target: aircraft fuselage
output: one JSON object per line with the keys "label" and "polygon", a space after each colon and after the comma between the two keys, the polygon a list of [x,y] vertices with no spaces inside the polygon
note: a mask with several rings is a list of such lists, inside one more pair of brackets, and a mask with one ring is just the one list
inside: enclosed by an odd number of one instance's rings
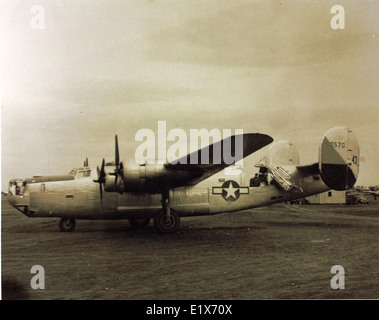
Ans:
{"label": "aircraft fuselage", "polygon": [[[238,169],[237,165],[231,168],[226,159],[219,161],[213,152],[215,148],[221,150],[226,141],[231,141],[233,137],[225,139],[181,158],[184,162],[159,164],[124,162],[120,161],[117,134],[115,138],[115,161],[106,163],[104,159],[96,171],[88,167],[88,161],[84,162],[84,167],[71,170],[68,175],[56,176],[34,177],[30,179],[12,179],[9,184],[9,202],[17,209],[29,217],[61,217],[59,228],[63,231],[72,231],[75,227],[75,219],[129,219],[132,225],[146,226],[153,217],[156,229],[164,234],[177,231],[180,224],[180,217],[216,214],[243,210],[302,198],[332,189],[341,191],[350,189],[355,183],[359,173],[359,146],[355,135],[346,127],[334,127],[325,134],[319,149],[319,162],[303,166],[298,165],[298,154],[291,143],[279,141],[271,146],[266,155],[256,166],[260,171],[252,179],[245,179],[247,174],[239,170],[225,170]],[[272,142],[272,137],[256,133],[243,135],[242,153],[237,160],[242,159]],[[202,155],[205,149],[213,160],[205,163],[191,163],[191,155]]]}
{"label": "aircraft fuselage", "polygon": [[[160,193],[130,192],[121,193],[115,192],[102,192],[102,199],[100,195],[99,184],[94,182],[94,174],[90,173],[88,177],[79,177],[61,176],[52,178],[44,177],[26,180],[22,194],[9,194],[8,199],[13,206],[29,217],[55,217],[92,220],[101,219],[122,219],[154,217],[155,214],[162,206]],[[196,185],[175,188],[170,190],[170,196],[171,208],[180,216],[184,217],[189,216],[210,215],[243,210],[296,199],[323,192],[330,189],[323,182],[319,174],[305,174],[294,167],[291,175],[298,189],[286,191],[273,182],[269,184],[261,183],[259,187],[251,187],[248,181],[244,181],[243,174],[235,175],[218,174]]]}

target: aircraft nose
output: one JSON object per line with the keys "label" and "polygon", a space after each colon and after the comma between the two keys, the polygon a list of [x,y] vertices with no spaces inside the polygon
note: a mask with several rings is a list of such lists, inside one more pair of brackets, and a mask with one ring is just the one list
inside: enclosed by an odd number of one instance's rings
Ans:
{"label": "aircraft nose", "polygon": [[12,195],[9,193],[8,194],[7,199],[9,204],[13,206],[17,204],[16,197]]}
{"label": "aircraft nose", "polygon": [[22,196],[24,193],[26,185],[26,180],[22,179],[11,179],[9,182],[8,189],[9,195],[14,196]]}
{"label": "aircraft nose", "polygon": [[26,182],[26,180],[22,179],[13,179],[9,181],[8,192],[8,198],[7,196],[8,203],[18,210],[22,212],[28,207],[28,196],[25,196]]}

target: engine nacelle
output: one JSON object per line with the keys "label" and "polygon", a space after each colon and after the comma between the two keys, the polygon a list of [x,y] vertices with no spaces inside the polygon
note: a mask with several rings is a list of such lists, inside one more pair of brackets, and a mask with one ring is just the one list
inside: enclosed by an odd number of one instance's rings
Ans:
{"label": "engine nacelle", "polygon": [[104,183],[104,190],[108,192],[117,192],[122,193],[124,192],[124,188],[123,186],[122,181],[119,176],[116,182],[116,175],[107,174]]}
{"label": "engine nacelle", "polygon": [[169,187],[175,187],[177,184],[194,177],[193,173],[183,170],[177,170],[169,169],[163,164],[139,164],[134,161],[129,161],[129,162],[120,164],[121,169],[116,181],[116,175],[112,172],[107,173],[104,184],[104,190],[108,192],[147,192],[158,193],[162,191],[162,186]]}
{"label": "engine nacelle", "polygon": [[143,164],[141,165],[136,162],[129,162],[124,165],[123,176],[123,183],[125,191],[136,192],[148,192],[159,191],[155,190],[159,187],[159,182],[165,179],[170,175],[166,167],[162,164]]}

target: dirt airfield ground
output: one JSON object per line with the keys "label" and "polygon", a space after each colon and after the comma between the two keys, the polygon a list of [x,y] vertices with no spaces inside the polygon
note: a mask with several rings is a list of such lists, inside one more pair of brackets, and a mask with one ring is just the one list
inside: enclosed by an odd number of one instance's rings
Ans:
{"label": "dirt airfield ground", "polygon": [[[147,230],[133,230],[127,221],[77,221],[75,232],[63,233],[58,230],[58,219],[34,219],[26,217],[8,205],[4,197],[2,203],[2,299],[120,299],[124,300],[171,299],[354,299],[379,299],[379,202],[370,198],[370,205],[349,206],[333,205],[304,206],[283,204],[221,215],[182,219],[179,233],[168,235],[159,235],[151,225]],[[333,290],[330,285],[332,265],[343,265],[346,274],[344,290]],[[29,284],[32,278],[31,269],[33,265],[42,265],[45,271],[45,290],[33,290]]]}

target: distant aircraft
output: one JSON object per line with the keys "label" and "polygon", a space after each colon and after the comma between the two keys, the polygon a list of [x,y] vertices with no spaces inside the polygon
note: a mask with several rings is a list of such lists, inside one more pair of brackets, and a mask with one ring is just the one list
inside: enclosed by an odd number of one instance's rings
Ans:
{"label": "distant aircraft", "polygon": [[379,187],[377,186],[371,186],[367,189],[369,190],[365,190],[364,193],[367,194],[374,196],[375,201],[379,195]]}
{"label": "distant aircraft", "polygon": [[[111,162],[102,161],[101,167],[96,169],[89,167],[87,158],[83,167],[71,170],[67,175],[53,176],[40,176],[27,179],[12,179],[9,183],[9,191],[8,200],[11,205],[28,217],[61,218],[59,224],[60,230],[66,232],[73,231],[77,220],[83,219],[92,220],[128,219],[133,227],[146,227],[153,218],[156,230],[162,233],[170,233],[178,231],[181,217],[208,215],[244,210],[302,198],[332,189],[339,190],[348,190],[355,184],[359,169],[359,144],[352,131],[345,127],[336,127],[329,130],[322,139],[319,151],[319,162],[308,165],[299,166],[297,151],[291,143],[287,142],[274,143],[265,157],[256,166],[259,170],[258,180],[244,181],[244,171],[234,175],[226,175],[224,169],[229,166],[223,161],[215,163],[213,153],[215,147],[222,148],[225,139],[197,151],[199,156],[204,149],[210,154],[209,164],[174,163],[156,164],[139,164],[134,161],[120,162],[117,135],[115,139],[115,160]],[[243,134],[243,158],[272,143],[273,139],[268,135],[256,133]],[[235,140],[236,136],[229,138]]]}
{"label": "distant aircraft", "polygon": [[354,189],[356,189],[356,191],[360,192],[366,195],[370,195],[374,196],[375,200],[379,195],[379,187],[377,186],[364,187],[362,186],[358,186]]}

